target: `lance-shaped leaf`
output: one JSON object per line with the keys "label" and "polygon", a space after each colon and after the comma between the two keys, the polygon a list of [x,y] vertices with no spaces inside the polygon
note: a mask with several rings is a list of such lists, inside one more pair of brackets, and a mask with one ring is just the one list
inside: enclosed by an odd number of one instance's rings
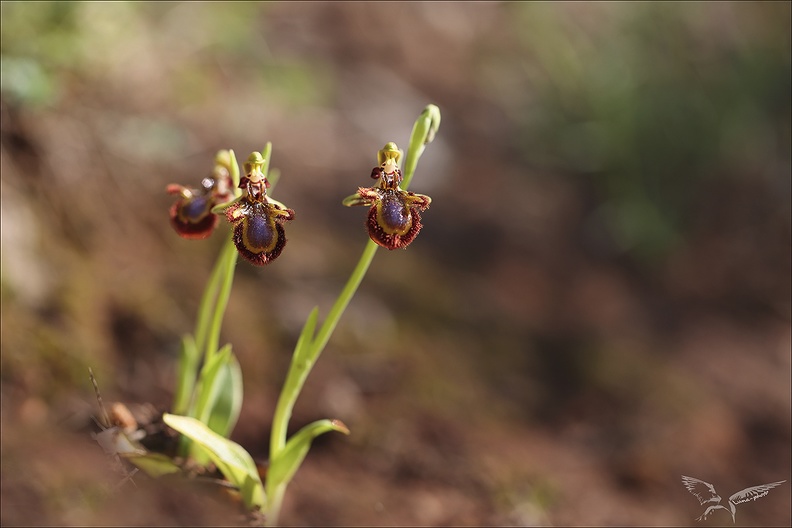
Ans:
{"label": "lance-shaped leaf", "polygon": [[314,343],[315,331],[318,318],[318,306],[315,306],[310,313],[306,321],[296,344],[294,354],[294,361],[302,361],[306,359],[310,348]]}
{"label": "lance-shaped leaf", "polygon": [[263,485],[252,457],[242,446],[214,432],[201,422],[193,418],[165,413],[162,420],[169,426],[188,437],[196,444],[203,448],[221,473],[238,489],[247,508],[252,509],[257,507],[262,509],[266,509],[266,498]]}
{"label": "lance-shaped leaf", "polygon": [[[229,404],[225,406],[229,413],[234,411],[233,401],[236,399],[241,400],[241,373],[237,374],[232,373],[239,368],[238,363],[231,351],[231,345],[227,344],[205,364],[201,372],[200,381],[201,385],[199,398],[196,404],[194,416],[207,425],[218,401],[222,399],[226,400]],[[215,423],[230,422],[231,415],[224,418],[216,416]],[[221,431],[214,430],[222,435]]]}
{"label": "lance-shaped leaf", "polygon": [[173,409],[175,413],[182,414],[186,412],[189,406],[195,383],[195,379],[200,359],[200,354],[197,346],[195,340],[192,335],[185,335],[182,339],[178,366],[177,381],[177,387]]}
{"label": "lance-shaped leaf", "polygon": [[108,456],[117,455],[128,460],[150,476],[155,478],[167,474],[180,472],[181,470],[170,458],[162,454],[149,452],[137,441],[130,438],[120,427],[114,426],[92,435]]}
{"label": "lance-shaped leaf", "polygon": [[144,455],[132,454],[123,456],[128,460],[151,477],[155,478],[169,474],[181,472],[181,468],[177,465],[165,454],[148,452]]}
{"label": "lance-shaped leaf", "polygon": [[[193,402],[193,406],[187,414],[208,425],[210,429],[223,436],[228,437],[236,423],[241,409],[243,393],[241,367],[232,352],[231,345],[227,344],[210,359],[202,368],[197,394],[197,401]],[[189,440],[183,438],[180,452],[184,455],[190,455],[200,466],[209,461],[203,451],[193,449]]]}
{"label": "lance-shaped leaf", "polygon": [[312,357],[312,350],[315,345],[315,332],[318,316],[318,307],[314,307],[308,317],[304,325],[295,347],[286,380],[277,404],[271,433],[270,458],[275,459],[286,444],[286,439],[288,424],[295,404],[303,384],[316,358]]}
{"label": "lance-shaped leaf", "polygon": [[235,426],[241,410],[243,397],[243,388],[242,373],[240,365],[233,353],[229,351],[228,359],[222,363],[215,382],[219,386],[214,403],[211,408],[207,422],[210,429],[225,437],[229,437]]}
{"label": "lance-shaped leaf", "polygon": [[279,486],[286,486],[299,468],[310,448],[312,441],[319,435],[332,431],[337,431],[348,435],[350,431],[341,421],[325,419],[314,422],[304,427],[289,439],[285,447],[270,463],[267,475],[268,485],[272,489]]}

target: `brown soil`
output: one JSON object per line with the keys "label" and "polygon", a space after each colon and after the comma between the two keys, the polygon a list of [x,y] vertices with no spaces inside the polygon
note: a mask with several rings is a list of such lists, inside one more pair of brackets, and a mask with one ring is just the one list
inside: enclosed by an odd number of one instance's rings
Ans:
{"label": "brown soil", "polygon": [[[607,241],[596,213],[616,199],[593,173],[529,158],[536,138],[523,139],[535,107],[549,105],[535,86],[539,53],[520,54],[526,35],[508,24],[521,12],[514,4],[374,3],[285,3],[237,5],[222,17],[207,4],[83,4],[69,20],[38,34],[58,95],[41,106],[2,92],[2,525],[234,525],[250,522],[224,489],[209,483],[154,481],[139,474],[127,482],[90,436],[98,410],[87,369],[92,366],[105,400],[169,409],[180,336],[192,329],[200,294],[228,228],[222,224],[208,241],[182,241],[168,225],[167,183],[196,184],[209,172],[216,150],[233,147],[240,158],[273,142],[273,164],[283,174],[273,195],[298,214],[286,227],[289,242],[280,258],[262,270],[240,261],[221,340],[232,343],[244,371],[245,403],[233,438],[264,462],[273,409],[300,326],[314,304],[325,314],[354,266],[365,241],[364,210],[340,207],[343,197],[368,184],[377,149],[392,139],[405,149],[412,122],[426,103],[438,104],[444,118],[436,141],[428,146],[411,189],[433,197],[420,234],[407,251],[380,252],[311,377],[294,413],[293,429],[325,416],[345,421],[353,434],[320,437],[288,490],[281,523],[291,525],[692,525],[705,508],[681,484],[683,473],[712,483],[723,498],[751,485],[788,480],[766,497],[737,506],[738,525],[789,526],[792,471],[789,144],[788,100],[774,121],[752,123],[775,146],[760,166],[707,161],[706,176],[680,191],[693,212],[672,243],[646,255]],[[702,56],[720,56],[741,42],[789,43],[789,26],[778,26],[785,12],[710,4],[703,13],[680,11],[685,27],[693,27]],[[576,47],[598,40],[641,4],[550,4]],[[21,48],[4,22],[4,60]],[[82,51],[54,39],[71,27]],[[727,524],[730,516],[721,510],[703,525]],[[79,55],[72,63],[59,62],[59,50]]]}

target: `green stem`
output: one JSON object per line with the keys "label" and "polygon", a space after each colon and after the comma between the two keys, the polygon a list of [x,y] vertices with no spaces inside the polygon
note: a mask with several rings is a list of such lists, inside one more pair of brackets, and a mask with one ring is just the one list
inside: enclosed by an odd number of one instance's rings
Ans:
{"label": "green stem", "polygon": [[271,489],[268,488],[266,496],[267,496],[267,506],[268,510],[266,513],[266,526],[272,527],[277,525],[286,489],[286,485],[281,484]]}
{"label": "green stem", "polygon": [[234,277],[237,258],[237,251],[232,239],[230,238],[223,247],[218,261],[221,271],[221,281],[219,286],[214,309],[211,313],[211,321],[207,335],[204,362],[208,363],[217,352],[219,344],[219,340],[223,317],[227,306]]}
{"label": "green stem", "polygon": [[[223,255],[229,243],[226,243],[217,260],[201,299],[195,331],[195,339],[197,350],[205,350],[206,340],[210,322],[212,315],[213,303],[216,298],[224,272],[224,262]],[[231,245],[233,248],[233,241],[229,239]]]}
{"label": "green stem", "polygon": [[[369,240],[357,265],[345,286],[329,313],[312,344],[309,357],[314,360],[321,354],[341,317],[363,279],[372,261],[378,247],[373,241]],[[413,138],[419,134],[424,135],[423,129],[414,129],[404,169],[402,188],[406,190],[414,174],[419,159],[425,147],[424,140],[418,141]]]}
{"label": "green stem", "polygon": [[414,154],[412,150],[409,150],[404,163],[403,178],[400,186],[403,190],[407,190],[415,171],[418,160],[426,147],[422,144],[417,147]]}
{"label": "green stem", "polygon": [[[286,446],[288,424],[298,397],[311,370],[327,344],[345,310],[359,287],[372,261],[378,247],[373,241],[369,240],[353,272],[329,312],[321,327],[315,335],[305,334],[308,322],[295,349],[284,386],[279,396],[273,420],[270,442],[270,464],[278,457]],[[439,111],[435,105],[428,105],[416,122],[412,132],[403,171],[402,189],[406,189],[412,179],[419,159],[426,145],[432,140],[439,125],[440,118]],[[268,501],[267,526],[273,526],[277,524],[287,483],[275,482],[268,478],[266,484]],[[316,317],[313,312],[308,321]],[[307,339],[308,343],[303,343],[302,339]]]}
{"label": "green stem", "polygon": [[[262,152],[262,156],[264,160],[264,163],[262,167],[262,172],[265,179],[268,179],[269,174],[270,162],[272,146],[271,142],[267,142],[263,151]],[[270,182],[270,188],[268,191],[268,195],[272,192],[275,182]]]}
{"label": "green stem", "polygon": [[[210,323],[213,313],[213,304],[217,296],[224,276],[227,280],[228,271],[225,266],[225,261],[224,256],[226,252],[233,248],[233,240],[229,239],[219,255],[201,299],[195,331],[195,338],[196,346],[199,351],[206,349],[206,341]],[[239,179],[239,166],[233,150],[229,150],[229,167],[234,195],[239,196],[242,191],[238,189]]]}
{"label": "green stem", "polygon": [[310,350],[309,358],[318,358],[322,352],[345,310],[361,283],[372,261],[378,247],[373,241],[369,240],[364,250],[358,263],[341,293],[331,309],[321,328],[318,332]]}
{"label": "green stem", "polygon": [[358,263],[315,337],[311,341],[305,359],[299,362],[292,362],[282,391],[277,404],[273,422],[270,447],[270,460],[274,459],[285,446],[288,425],[294,406],[308,375],[327,343],[345,310],[361,283],[372,261],[378,247],[375,243],[369,240]]}

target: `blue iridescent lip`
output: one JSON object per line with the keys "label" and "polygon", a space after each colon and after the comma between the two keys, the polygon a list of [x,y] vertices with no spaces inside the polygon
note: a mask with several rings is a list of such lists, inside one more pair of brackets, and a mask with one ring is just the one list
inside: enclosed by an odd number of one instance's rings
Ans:
{"label": "blue iridescent lip", "polygon": [[185,202],[179,211],[179,215],[184,221],[195,223],[199,222],[207,213],[210,208],[208,207],[211,200],[208,196],[197,196],[192,199]]}
{"label": "blue iridescent lip", "polygon": [[[366,188],[360,187],[356,194],[347,197],[341,202],[347,206],[366,206],[370,207],[365,224],[370,237],[377,244],[390,250],[405,248],[413,241],[422,228],[421,213],[429,207],[432,199],[428,196],[407,191],[401,189],[402,171],[393,163],[389,168],[393,171],[388,173],[382,166],[373,167],[371,177],[378,180],[378,186]],[[379,154],[381,160],[390,159],[399,160],[395,144],[388,144]]]}
{"label": "blue iridescent lip", "polygon": [[177,184],[169,184],[166,188],[167,193],[177,195],[178,199],[174,202],[169,210],[170,223],[179,236],[188,239],[203,239],[209,237],[217,225],[219,220],[211,210],[215,207],[229,202],[233,197],[230,189],[231,183],[231,178],[226,159],[221,151],[217,156],[214,168],[211,175],[202,179],[199,188],[189,187]]}
{"label": "blue iridescent lip", "polygon": [[252,215],[247,218],[246,231],[246,241],[251,248],[260,248],[262,251],[269,247],[271,247],[277,236],[277,232],[273,230],[273,226],[270,223],[268,217],[261,215]]}
{"label": "blue iridescent lip", "polygon": [[219,192],[214,179],[205,179],[210,181],[209,185],[203,183],[203,189],[197,189],[174,184],[167,185],[166,192],[179,196],[178,200],[172,205],[169,211],[170,223],[179,236],[188,239],[204,239],[211,235],[219,220],[210,210],[215,206],[226,202],[232,197],[228,192]]}
{"label": "blue iridescent lip", "polygon": [[406,248],[415,238],[423,227],[420,214],[421,207],[408,205],[402,195],[394,194],[384,200],[380,199],[370,207],[365,224],[371,239],[377,244],[390,250]]}
{"label": "blue iridescent lip", "polygon": [[233,225],[233,240],[240,256],[256,266],[263,266],[275,260],[281,253],[287,241],[282,223],[294,219],[294,211],[267,200],[266,195],[259,195],[255,198],[251,195],[247,195],[242,199],[225,210],[227,220]]}
{"label": "blue iridescent lip", "polygon": [[384,196],[380,206],[379,215],[380,223],[384,229],[396,233],[401,232],[405,232],[409,229],[411,222],[411,214],[409,208],[393,194],[389,194]]}

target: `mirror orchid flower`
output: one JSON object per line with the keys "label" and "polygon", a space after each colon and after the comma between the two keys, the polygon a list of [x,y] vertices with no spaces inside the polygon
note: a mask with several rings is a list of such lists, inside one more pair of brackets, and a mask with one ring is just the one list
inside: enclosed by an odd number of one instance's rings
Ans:
{"label": "mirror orchid flower", "polygon": [[390,250],[405,248],[413,241],[422,228],[421,215],[431,204],[431,197],[407,191],[401,189],[402,173],[399,164],[402,157],[402,152],[395,143],[391,142],[378,152],[378,165],[372,169],[371,177],[378,180],[378,185],[367,188],[360,187],[356,194],[346,197],[342,203],[347,206],[366,206],[370,207],[365,224],[371,239],[377,244]]}
{"label": "mirror orchid flower", "polygon": [[281,203],[267,196],[267,190],[269,183],[264,175],[262,168],[266,162],[259,152],[253,152],[244,166],[246,174],[240,179],[239,188],[246,190],[242,195],[229,203],[213,210],[217,212],[224,212],[227,220],[233,225],[233,241],[240,255],[254,265],[263,266],[271,262],[280,255],[287,241],[282,223],[294,219],[295,212]]}
{"label": "mirror orchid flower", "polygon": [[182,237],[188,239],[203,239],[209,237],[218,223],[218,218],[211,210],[216,206],[230,201],[233,196],[228,151],[222,151],[217,154],[214,168],[211,175],[202,180],[200,188],[189,187],[176,184],[169,184],[166,188],[166,192],[179,196],[178,200],[169,209],[170,222],[175,231]]}

